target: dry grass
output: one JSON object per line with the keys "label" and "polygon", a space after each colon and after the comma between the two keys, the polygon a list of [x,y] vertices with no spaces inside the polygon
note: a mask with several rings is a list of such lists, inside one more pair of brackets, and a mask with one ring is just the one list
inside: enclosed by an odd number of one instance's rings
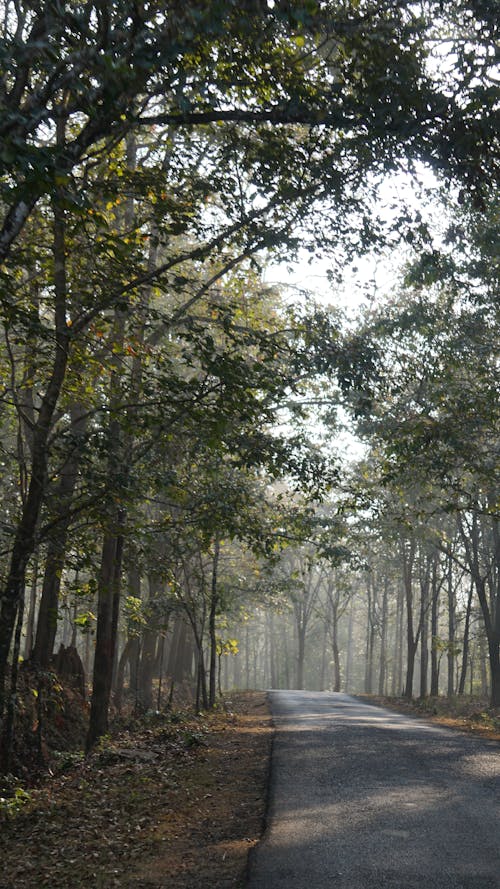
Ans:
{"label": "dry grass", "polygon": [[490,707],[488,702],[484,698],[465,696],[449,698],[443,696],[409,700],[401,697],[386,697],[375,695],[358,695],[359,698],[368,703],[378,704],[398,712],[409,713],[435,723],[457,729],[493,740],[500,740],[500,710]]}

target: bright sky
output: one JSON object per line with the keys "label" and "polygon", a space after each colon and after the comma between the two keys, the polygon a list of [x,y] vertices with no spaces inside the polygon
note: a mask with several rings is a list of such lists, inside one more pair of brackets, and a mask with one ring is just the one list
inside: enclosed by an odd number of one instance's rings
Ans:
{"label": "bright sky", "polygon": [[333,285],[327,276],[333,265],[327,259],[315,260],[310,264],[305,254],[303,259],[290,268],[283,264],[272,265],[267,268],[265,276],[266,283],[280,284],[290,288],[290,301],[303,299],[303,294],[309,292],[315,300],[322,304],[345,310],[349,320],[353,319],[360,307],[368,303],[379,295],[386,295],[397,282],[397,266],[391,258],[369,257],[360,259],[356,264],[356,271],[350,270],[346,273],[345,279],[341,286]]}
{"label": "bright sky", "polygon": [[[344,280],[339,286],[328,279],[328,272],[333,270],[333,263],[327,258],[310,260],[306,251],[292,269],[289,264],[272,264],[266,270],[265,277],[266,283],[280,283],[290,288],[290,301],[301,298],[301,293],[310,292],[319,303],[344,309],[349,320],[353,320],[360,307],[374,300],[387,296],[397,284],[401,267],[409,250],[400,244],[383,256],[369,255],[359,258],[353,266],[344,270]],[[401,173],[387,178],[380,187],[376,209],[390,222],[402,207],[407,207],[412,213],[419,211],[435,237],[439,237],[439,225],[442,217],[437,218],[436,206],[432,204],[430,196],[438,187],[438,182],[430,171],[420,166],[416,170],[419,181],[407,173]]]}

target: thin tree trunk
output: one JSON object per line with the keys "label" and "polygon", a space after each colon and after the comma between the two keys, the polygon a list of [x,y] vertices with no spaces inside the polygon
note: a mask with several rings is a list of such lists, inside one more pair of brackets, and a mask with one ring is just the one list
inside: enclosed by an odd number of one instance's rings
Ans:
{"label": "thin tree trunk", "polygon": [[334,692],[340,692],[341,688],[341,679],[340,656],[338,640],[338,608],[334,607],[332,610],[332,647],[333,669],[333,688]]}
{"label": "thin tree trunk", "polygon": [[414,674],[415,658],[418,642],[418,634],[415,633],[414,628],[413,575],[413,570],[416,548],[415,541],[412,539],[407,547],[402,540],[402,546],[403,574],[406,608],[406,629],[407,651],[407,663],[406,678],[404,692],[404,696],[409,699],[413,696],[413,680]]}
{"label": "thin tree trunk", "polygon": [[1,739],[1,751],[0,769],[3,774],[7,774],[10,772],[16,710],[17,706],[17,685],[20,654],[22,625],[24,616],[24,594],[19,604],[14,640],[10,682],[10,693],[7,705],[5,719],[3,729],[3,735]]}
{"label": "thin tree trunk", "polygon": [[403,688],[403,635],[404,613],[404,586],[398,585],[394,640],[393,670],[391,694],[394,696],[402,694]]}
{"label": "thin tree trunk", "polygon": [[33,645],[37,594],[38,574],[39,566],[38,553],[34,559],[32,581],[31,579],[30,596],[28,610],[25,642],[24,649],[24,659],[28,660],[31,656]]}
{"label": "thin tree trunk", "polygon": [[88,630],[85,634],[84,660],[85,675],[89,678],[91,671],[91,644],[90,646],[91,636]]}
{"label": "thin tree trunk", "polygon": [[157,638],[157,632],[154,628],[146,627],[143,631],[137,683],[137,704],[140,709],[145,710],[151,710],[153,705],[153,684]]}
{"label": "thin tree trunk", "polygon": [[[158,629],[150,624],[145,626],[142,635],[141,654],[139,667],[138,684],[137,703],[140,708],[144,710],[151,710],[153,707],[153,681],[156,670],[156,655],[158,635]],[[152,603],[160,589],[160,578],[150,573],[148,576],[149,595],[148,602]]]}
{"label": "thin tree trunk", "polygon": [[439,660],[437,648],[435,642],[438,637],[439,601],[440,585],[438,582],[437,569],[438,564],[436,556],[433,561],[432,572],[432,580],[431,623],[431,678],[430,693],[432,697],[437,697],[439,693]]}
{"label": "thin tree trunk", "polygon": [[[250,688],[250,636],[248,622],[245,628],[245,686],[247,690]],[[235,665],[234,678],[235,686],[239,688],[239,683],[237,683],[236,678],[236,663]]]}
{"label": "thin tree trunk", "polygon": [[428,679],[429,645],[428,637],[429,629],[429,596],[431,576],[431,568],[432,560],[430,556],[426,554],[423,566],[420,566],[420,589],[421,593],[420,602],[420,612],[419,625],[421,634],[420,645],[420,698],[426,698],[428,694]]}
{"label": "thin tree trunk", "polygon": [[257,643],[254,638],[253,663],[253,688],[256,689],[258,688],[257,671],[258,673],[258,654]]}
{"label": "thin tree trunk", "polygon": [[86,746],[87,752],[91,749],[100,737],[108,731],[108,718],[109,696],[114,657],[115,636],[113,630],[117,549],[118,540],[116,534],[108,532],[104,538],[101,561],[101,565],[98,589],[98,607],[93,679],[93,686],[90,717]]}
{"label": "thin tree trunk", "polygon": [[214,543],[214,551],[212,565],[212,571],[210,597],[209,620],[210,655],[209,676],[209,689],[208,704],[211,709],[216,705],[217,684],[217,652],[216,621],[217,611],[219,603],[218,588],[218,569],[220,554],[220,542],[217,537]]}
{"label": "thin tree trunk", "polygon": [[119,713],[121,711],[123,696],[123,692],[125,676],[125,670],[128,662],[130,671],[130,664],[133,639],[128,637],[119,659],[114,692],[114,703]]}
{"label": "thin tree trunk", "polygon": [[319,680],[319,690],[323,692],[327,683],[326,678],[326,669],[329,645],[328,630],[328,622],[325,618],[323,622],[322,634],[321,657],[321,662]]}
{"label": "thin tree trunk", "polygon": [[[235,689],[240,689],[244,686],[242,684],[241,671],[242,662],[240,656],[240,655],[236,655],[233,661],[233,681]],[[249,637],[248,625],[246,631],[245,658],[246,663],[245,667],[246,677],[246,688],[250,688],[250,660]]]}
{"label": "thin tree trunk", "polygon": [[388,601],[388,579],[385,574],[383,588],[382,599],[381,630],[380,661],[378,684],[378,695],[385,695],[385,689],[387,669],[387,639]]}
{"label": "thin tree trunk", "polygon": [[197,636],[196,640],[197,652],[197,671],[196,694],[196,703],[195,705],[197,713],[202,706],[204,710],[209,710],[209,699],[206,678],[206,671],[205,667],[203,646],[201,641]]}
{"label": "thin tree trunk", "polygon": [[[491,671],[491,697],[490,702],[493,707],[500,708],[500,522],[493,517],[492,521],[494,552],[491,596],[492,630],[489,640],[489,648]],[[496,498],[491,497],[493,504]]]}
{"label": "thin tree trunk", "polygon": [[270,683],[272,688],[277,688],[277,682],[276,659],[275,645],[274,624],[274,614],[271,608],[269,612],[269,637],[270,641],[269,650],[270,678]]}
{"label": "thin tree trunk", "polygon": [[353,651],[353,645],[354,603],[352,600],[349,614],[348,633],[346,659],[345,684],[345,689],[347,693],[351,691],[352,677]]}
{"label": "thin tree trunk", "polygon": [[85,435],[88,421],[82,405],[77,404],[71,408],[73,449],[62,470],[60,480],[56,490],[54,499],[57,506],[54,529],[48,545],[43,584],[37,623],[36,637],[32,659],[44,669],[48,666],[53,653],[57,629],[58,611],[58,604],[62,573],[65,561],[68,535],[71,519],[69,512],[75,489],[81,457],[81,443]]}
{"label": "thin tree trunk", "polygon": [[448,555],[447,575],[448,627],[447,673],[447,691],[448,697],[453,697],[455,690],[455,661],[456,657],[455,650],[456,620],[455,609],[456,609],[455,596],[453,581],[453,563],[451,549]]}
{"label": "thin tree trunk", "polygon": [[163,678],[163,672],[165,652],[166,642],[166,629],[160,638],[160,654],[158,668],[158,683],[157,706],[157,710],[160,711],[161,709],[161,703]]}
{"label": "thin tree trunk", "polygon": [[465,687],[469,652],[470,626],[474,585],[471,583],[467,602],[465,620],[463,640],[462,662],[459,682],[458,687],[458,695],[463,695],[465,692]]}
{"label": "thin tree trunk", "polygon": [[289,652],[289,648],[287,632],[287,626],[284,620],[282,623],[282,646],[283,650],[284,670],[284,687],[288,689],[290,686],[290,675]]}
{"label": "thin tree trunk", "polygon": [[479,644],[480,666],[481,688],[481,694],[483,697],[488,695],[489,691],[487,665],[488,656],[487,649],[487,641],[484,635],[481,635]]}
{"label": "thin tree trunk", "polygon": [[184,618],[178,615],[175,620],[173,629],[172,640],[168,659],[167,672],[176,682],[182,682],[186,677],[186,669],[185,671],[186,659],[185,654],[187,646],[187,624]]}
{"label": "thin tree trunk", "polygon": [[297,658],[297,689],[304,689],[304,670],[305,648],[305,628],[301,626],[297,626],[297,639],[298,643]]}
{"label": "thin tree trunk", "polygon": [[373,576],[369,574],[367,582],[368,605],[367,622],[366,657],[365,676],[365,693],[372,694],[373,690],[374,656],[375,644],[376,620],[376,609],[377,605],[376,598],[376,590]]}

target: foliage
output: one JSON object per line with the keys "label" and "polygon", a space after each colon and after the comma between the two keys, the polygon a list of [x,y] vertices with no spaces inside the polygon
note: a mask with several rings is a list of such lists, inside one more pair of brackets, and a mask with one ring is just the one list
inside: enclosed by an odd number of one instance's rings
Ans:
{"label": "foliage", "polygon": [[0,797],[0,822],[14,818],[21,812],[25,805],[31,801],[31,794],[26,790],[16,781],[9,789],[9,795]]}

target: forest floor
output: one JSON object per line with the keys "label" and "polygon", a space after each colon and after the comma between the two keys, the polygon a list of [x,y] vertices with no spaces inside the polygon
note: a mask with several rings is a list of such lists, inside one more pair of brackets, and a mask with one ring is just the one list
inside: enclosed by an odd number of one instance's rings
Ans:
{"label": "forest floor", "polygon": [[248,852],[258,841],[263,831],[271,745],[273,733],[265,694],[260,692],[237,693],[215,712],[197,717],[185,710],[141,720],[120,733],[104,739],[98,750],[84,760],[82,754],[59,755],[56,771],[28,792],[20,789],[0,806],[0,889],[54,889],[114,889],[156,889],[167,886],[177,889],[221,889],[245,886]]}

